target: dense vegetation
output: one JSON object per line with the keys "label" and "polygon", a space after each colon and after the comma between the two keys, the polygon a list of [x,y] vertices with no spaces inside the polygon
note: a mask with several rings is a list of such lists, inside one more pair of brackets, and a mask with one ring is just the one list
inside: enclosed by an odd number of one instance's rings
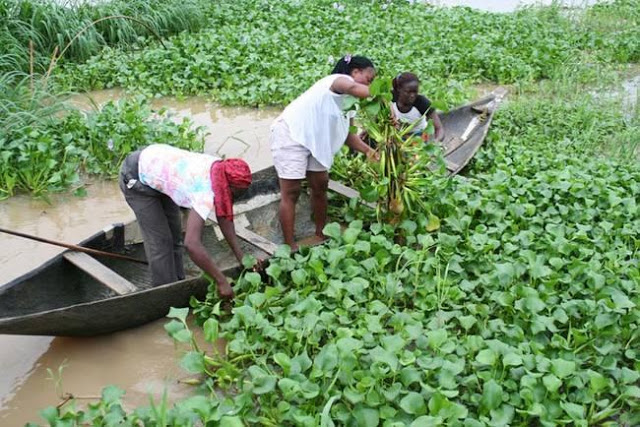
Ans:
{"label": "dense vegetation", "polygon": [[206,21],[199,8],[202,2],[194,0],[170,1],[147,0],[143,1],[128,1],[116,0],[94,4],[83,2],[54,2],[43,0],[0,0],[0,39],[3,49],[0,58],[0,73],[19,71],[27,72],[32,71],[43,74],[48,70],[53,56],[59,57],[62,53],[62,61],[83,61],[96,54],[105,46],[134,46],[143,42],[148,38],[165,37],[184,31],[195,31],[202,27]]}
{"label": "dense vegetation", "polygon": [[[490,146],[475,160],[469,180],[453,181],[429,201],[430,209],[442,219],[438,231],[428,232],[424,223],[405,221],[397,228],[375,224],[368,228],[356,220],[342,233],[335,223],[326,228],[330,243],[292,255],[283,249],[271,262],[265,279],[249,271],[236,282],[238,303],[230,320],[216,313],[216,293],[193,307],[210,340],[222,337],[228,340],[227,359],[194,351],[183,361],[190,370],[207,373],[210,388],[232,392],[224,401],[220,393],[206,412],[195,411],[199,420],[216,420],[226,414],[263,425],[431,425],[637,425],[640,421],[640,362],[637,349],[640,295],[639,230],[640,171],[636,159],[628,163],[607,160],[598,155],[603,138],[619,138],[618,143],[638,133],[638,117],[626,122],[621,113],[585,102],[584,96],[567,94],[563,99],[542,102],[526,97],[510,103],[494,123]],[[188,338],[178,321],[167,326],[177,339]],[[396,244],[398,231],[406,237],[406,244]],[[351,183],[364,188],[366,179]]]}
{"label": "dense vegetation", "polygon": [[194,34],[183,33],[169,40],[167,49],[156,48],[133,53],[110,48],[85,63],[70,69],[60,80],[67,88],[86,89],[119,86],[153,94],[191,95],[206,94],[223,103],[252,105],[281,104],[293,98],[326,73],[337,58],[347,52],[363,53],[372,58],[382,71],[390,75],[407,69],[419,74],[435,99],[459,102],[461,82],[493,81],[499,83],[510,83],[551,77],[566,63],[602,62],[637,62],[640,58],[640,41],[636,35],[640,30],[640,3],[636,0],[617,1],[614,6],[598,6],[573,17],[560,7],[522,10],[514,14],[492,14],[466,9],[431,8],[417,2],[344,1],[339,5],[329,0],[268,2],[263,0],[213,2],[209,28]]}
{"label": "dense vegetation", "polygon": [[[185,123],[178,125],[151,118],[147,102],[139,98],[105,106],[98,114],[65,113],[55,91],[121,86],[138,94],[207,95],[222,103],[256,105],[285,103],[329,70],[336,56],[355,51],[371,56],[387,77],[401,70],[415,70],[422,78],[422,89],[449,107],[463,101],[472,82],[513,83],[513,91],[492,125],[487,144],[468,168],[465,179],[447,180],[433,175],[419,191],[432,217],[410,218],[395,226],[377,224],[374,213],[352,202],[341,206],[339,219],[351,222],[344,231],[335,223],[326,227],[327,244],[292,254],[282,246],[263,275],[248,271],[235,281],[236,305],[231,315],[221,312],[214,286],[205,301],[193,301],[193,312],[208,342],[227,339],[227,356],[196,345],[186,320],[187,310],[172,310],[168,333],[193,347],[181,364],[202,379],[197,395],[169,407],[166,401],[128,412],[122,408],[120,389],[105,388],[102,399],[83,410],[71,404],[41,412],[50,425],[288,425],[421,426],[640,425],[640,269],[638,260],[640,219],[639,113],[621,110],[620,103],[592,92],[617,80],[615,70],[640,59],[639,0],[619,0],[573,13],[559,7],[524,9],[507,16],[459,8],[441,9],[404,1],[234,1],[198,2],[200,31],[175,34],[162,42],[139,40],[142,50],[107,47],[85,61],[83,56],[64,58],[48,80],[29,74],[8,74],[3,84],[0,143],[6,196],[18,189],[37,192],[66,186],[78,170],[110,176],[126,152],[154,138],[168,139],[195,150],[202,138]],[[337,160],[333,173],[357,188],[365,188],[368,164],[359,157],[342,157]],[[43,185],[33,178],[48,171]]]}
{"label": "dense vegetation", "polygon": [[95,4],[60,4],[42,0],[0,0],[0,39],[3,48],[0,57],[0,156],[2,163],[0,174],[0,200],[19,192],[27,192],[39,196],[51,191],[63,190],[79,182],[80,173],[114,176],[125,153],[155,140],[170,141],[179,146],[198,149],[203,143],[202,135],[192,129],[189,120],[177,125],[165,119],[151,119],[151,111],[145,99],[134,99],[115,105],[107,105],[101,112],[86,114],[76,111],[63,101],[66,94],[51,86],[50,76],[60,62],[70,63],[86,60],[106,46],[125,46],[129,49],[144,46],[148,37],[160,39],[185,30],[196,31],[206,22],[195,1],[113,1]]}
{"label": "dense vegetation", "polygon": [[[24,148],[16,150],[16,144],[38,144],[31,135],[47,134],[65,114],[50,115],[61,92],[119,86],[136,93],[172,95],[206,95],[221,103],[254,105],[281,104],[291,99],[330,69],[335,59],[346,52],[358,51],[373,58],[382,74],[392,75],[401,69],[418,72],[429,95],[443,106],[459,104],[468,94],[468,85],[474,82],[525,83],[544,78],[563,78],[568,70],[580,83],[592,83],[601,77],[590,70],[618,63],[635,62],[640,58],[639,23],[640,16],[638,0],[622,0],[570,13],[560,7],[524,9],[513,14],[491,14],[464,8],[443,9],[405,1],[346,1],[342,3],[302,1],[269,2],[258,0],[207,2],[195,0],[183,2],[110,2],[70,7],[32,0],[3,0],[0,5],[3,18],[0,34],[5,49],[0,56],[1,83],[0,110],[0,153],[10,167],[0,177],[0,197],[11,195],[16,190],[37,193],[66,188],[73,183],[74,172],[58,174],[51,182],[48,175],[21,183],[15,157],[19,151],[21,161],[35,164],[45,161],[49,164],[45,169],[68,162],[63,150],[51,149],[45,154]],[[141,17],[135,20],[124,18],[100,20],[109,16]],[[51,60],[55,48],[64,56]],[[111,136],[103,132],[98,139],[109,140]],[[81,173],[80,163],[69,168]]]}
{"label": "dense vegetation", "polygon": [[[118,400],[122,393],[112,388],[105,390],[106,397],[88,411],[44,412],[49,419],[120,421],[127,423],[193,425],[198,420],[220,426],[263,425],[507,426],[606,425],[630,426],[640,424],[640,357],[638,350],[640,314],[639,226],[640,170],[636,162],[615,162],[595,155],[603,136],[623,136],[635,129],[618,114],[598,106],[559,99],[552,103],[525,97],[508,103],[492,126],[491,143],[477,158],[467,179],[452,181],[430,200],[430,207],[441,219],[440,228],[428,233],[424,223],[407,220],[397,227],[353,221],[343,232],[335,222],[324,230],[331,239],[326,245],[291,254],[284,246],[271,261],[265,276],[248,271],[235,282],[236,304],[231,317],[220,310],[214,285],[206,301],[194,302],[193,311],[211,347],[194,346],[181,363],[188,371],[204,375],[202,393],[168,408],[166,402],[126,414]],[[177,341],[194,342],[186,320],[187,310],[173,310],[167,329]],[[219,337],[228,340],[227,356],[217,354],[213,344]],[[398,231],[407,238],[404,245],[397,244]]]}
{"label": "dense vegetation", "polygon": [[[187,149],[202,150],[204,141],[201,129],[194,129],[191,121],[187,118],[177,125],[169,117],[154,116],[147,100],[141,97],[105,104],[99,112],[85,114],[73,109],[63,114],[65,104],[51,99],[51,95],[45,92],[23,93],[29,91],[27,84],[17,86],[5,86],[8,92],[12,91],[11,103],[5,98],[4,111],[0,111],[0,117],[6,121],[6,127],[0,133],[0,152],[3,167],[0,176],[0,199],[9,197],[20,191],[39,196],[49,191],[64,190],[70,185],[78,182],[80,173],[97,175],[108,178],[117,176],[121,162],[128,153],[152,142],[168,142]],[[43,103],[47,107],[35,109],[37,116],[30,111],[31,103]]]}

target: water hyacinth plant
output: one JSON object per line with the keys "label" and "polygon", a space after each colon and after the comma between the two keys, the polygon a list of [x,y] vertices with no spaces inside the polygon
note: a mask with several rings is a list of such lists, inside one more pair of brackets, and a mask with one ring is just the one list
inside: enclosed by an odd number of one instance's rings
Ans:
{"label": "water hyacinth plant", "polygon": [[[74,89],[88,89],[119,86],[152,94],[175,95],[207,95],[224,104],[245,105],[286,104],[327,72],[327,59],[358,49],[374,60],[380,70],[411,70],[419,75],[432,96],[453,106],[463,101],[465,85],[472,82],[514,83],[548,78],[568,62],[586,67],[591,62],[637,62],[640,57],[640,43],[634,35],[638,33],[638,0],[616,0],[613,5],[569,13],[558,4],[548,8],[526,8],[512,14],[493,14],[466,8],[436,8],[425,2],[348,0],[337,2],[330,0],[305,0],[274,2],[259,0],[222,0],[201,5],[202,14],[209,20],[204,29],[194,34],[182,33],[169,38],[166,49],[153,41],[148,49],[138,52],[119,49],[107,49],[82,64],[68,67],[59,77],[58,83]],[[596,23],[616,22],[615,30]],[[390,49],[390,39],[398,45]]]}
{"label": "water hyacinth plant", "polygon": [[[411,134],[412,124],[400,125],[394,118],[391,111],[392,87],[390,78],[379,77],[370,86],[371,98],[358,101],[357,106],[359,122],[366,134],[365,138],[375,145],[380,161],[364,166],[370,169],[362,175],[367,175],[367,185],[360,189],[364,199],[371,202],[378,202],[378,218],[396,224],[407,218],[415,218],[428,210],[428,204],[423,189],[436,182],[437,177],[441,176],[444,170],[440,147],[436,144],[423,141],[421,136]],[[433,132],[433,126],[430,122],[427,132]],[[351,104],[356,107],[354,98]]]}
{"label": "water hyacinth plant", "polygon": [[[220,0],[201,8],[212,28],[170,37],[166,49],[154,43],[142,52],[108,48],[82,65],[64,64],[56,78],[59,84],[82,88],[120,86],[163,94],[204,94],[224,103],[255,105],[286,103],[327,71],[327,58],[363,45],[381,70],[410,69],[421,75],[426,91],[451,106],[461,104],[467,82],[516,83],[508,102],[497,113],[484,146],[465,171],[466,179],[445,180],[450,186],[440,188],[424,159],[417,203],[402,203],[404,219],[390,225],[391,201],[400,186],[383,180],[383,173],[404,180],[397,163],[417,160],[400,154],[414,149],[394,126],[386,109],[391,86],[381,81],[373,88],[381,98],[361,105],[359,119],[385,143],[393,136],[385,163],[369,164],[362,156],[337,158],[331,174],[376,199],[383,195],[378,224],[372,210],[350,203],[347,216],[326,227],[327,244],[293,254],[281,247],[262,276],[249,270],[235,280],[235,309],[223,314],[213,285],[204,301],[192,300],[192,310],[207,343],[195,345],[185,309],[171,311],[167,330],[175,340],[193,345],[180,364],[203,383],[189,399],[126,411],[121,403],[122,391],[109,386],[98,402],[84,409],[71,403],[41,411],[50,425],[137,425],[398,426],[530,426],[623,427],[640,425],[640,273],[638,232],[640,225],[639,115],[591,95],[589,83],[602,83],[609,77],[594,70],[640,59],[639,0],[615,0],[577,12],[555,5],[550,8],[525,8],[513,14],[490,14],[465,8],[437,9],[420,2],[333,0],[310,1]],[[42,132],[55,141],[67,134],[91,141],[100,161],[85,160],[84,167],[105,174],[130,135],[146,134],[135,107],[111,106],[85,130],[82,120]],[[426,227],[407,213],[424,206],[440,219],[439,227]],[[218,339],[227,341],[226,354],[216,351]],[[546,92],[537,80],[548,79]],[[128,124],[120,134],[119,122]]]}
{"label": "water hyacinth plant", "polygon": [[[43,195],[48,192],[64,190],[79,180],[81,174],[116,177],[121,162],[127,154],[153,141],[164,141],[185,149],[203,151],[204,136],[201,128],[194,128],[192,122],[186,118],[176,124],[161,111],[155,118],[148,100],[141,97],[106,103],[100,111],[85,113],[72,109],[63,111],[64,105],[60,100],[49,104],[36,100],[38,96],[46,97],[46,92],[39,96],[37,91],[30,98],[20,94],[19,100],[30,99],[34,101],[27,104],[17,102],[0,104],[0,120],[8,125],[0,131],[0,155],[3,165],[0,181],[0,198],[10,197],[18,192],[26,192],[36,195]],[[29,80],[25,79],[19,86],[11,86],[14,90],[29,91]]]}

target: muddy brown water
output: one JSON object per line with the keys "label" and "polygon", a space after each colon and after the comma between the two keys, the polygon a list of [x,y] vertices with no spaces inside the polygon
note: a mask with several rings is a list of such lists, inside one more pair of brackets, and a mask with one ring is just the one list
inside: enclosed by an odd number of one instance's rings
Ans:
{"label": "muddy brown water", "polygon": [[[96,397],[106,385],[115,385],[125,390],[124,404],[130,408],[148,404],[150,395],[158,402],[165,388],[170,401],[189,395],[193,388],[177,381],[190,376],[179,367],[178,362],[186,347],[176,346],[163,329],[166,318],[143,326],[107,335],[89,338],[74,338],[0,335],[0,425],[10,427],[23,425],[28,422],[45,422],[38,415],[39,410],[59,403],[55,379],[50,379],[50,370],[57,380],[59,367],[63,367],[61,378],[62,391],[80,397]],[[0,227],[59,241],[77,243],[112,223],[133,220],[134,215],[122,197],[115,182],[94,182],[86,185],[88,196],[81,198],[68,194],[50,195],[50,203],[25,196],[19,196],[0,202]],[[271,165],[271,156],[268,143],[269,125],[279,112],[275,109],[220,108],[199,98],[192,98],[182,101],[167,98],[154,100],[154,107],[168,107],[177,119],[188,116],[199,126],[205,126],[210,134],[206,138],[205,151],[209,153],[244,158],[255,171]],[[63,250],[58,247],[0,233],[0,286],[36,267]],[[123,96],[118,90],[94,92],[91,96],[98,105]],[[78,97],[73,102],[86,107],[89,103],[87,97]]]}

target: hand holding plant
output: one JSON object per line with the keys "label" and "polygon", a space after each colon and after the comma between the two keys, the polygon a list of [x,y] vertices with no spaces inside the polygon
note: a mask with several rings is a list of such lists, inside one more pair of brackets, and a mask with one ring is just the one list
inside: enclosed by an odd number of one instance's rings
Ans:
{"label": "hand holding plant", "polygon": [[218,292],[221,298],[227,300],[233,299],[234,295],[233,289],[229,283],[226,279],[222,280],[218,280]]}
{"label": "hand holding plant", "polygon": [[[370,87],[371,98],[359,101],[353,105],[358,109],[358,118],[369,139],[376,142],[377,150],[371,150],[367,152],[368,167],[375,178],[367,184],[363,191],[363,196],[367,201],[378,201],[378,217],[397,223],[406,218],[413,218],[428,211],[425,202],[424,192],[434,174],[432,166],[439,153],[425,146],[421,138],[410,135],[412,125],[405,126],[394,117],[392,111],[391,78],[377,78]],[[375,159],[375,165],[370,161]]]}
{"label": "hand holding plant", "polygon": [[262,258],[257,258],[252,268],[252,271],[256,272],[260,272],[264,270],[265,266],[265,260],[261,259]]}
{"label": "hand holding plant", "polygon": [[380,160],[380,155],[377,150],[371,149],[366,154],[367,160],[372,163],[378,163]]}

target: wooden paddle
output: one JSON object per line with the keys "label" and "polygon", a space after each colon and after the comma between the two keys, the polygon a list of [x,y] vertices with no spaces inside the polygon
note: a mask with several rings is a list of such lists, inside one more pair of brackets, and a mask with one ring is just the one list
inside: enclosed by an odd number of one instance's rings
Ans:
{"label": "wooden paddle", "polygon": [[123,255],[75,245],[43,238],[23,233],[0,228],[0,232],[37,241],[63,247],[80,252],[83,252],[88,254],[97,255],[119,259],[138,263],[147,264],[146,261],[130,257]]}

